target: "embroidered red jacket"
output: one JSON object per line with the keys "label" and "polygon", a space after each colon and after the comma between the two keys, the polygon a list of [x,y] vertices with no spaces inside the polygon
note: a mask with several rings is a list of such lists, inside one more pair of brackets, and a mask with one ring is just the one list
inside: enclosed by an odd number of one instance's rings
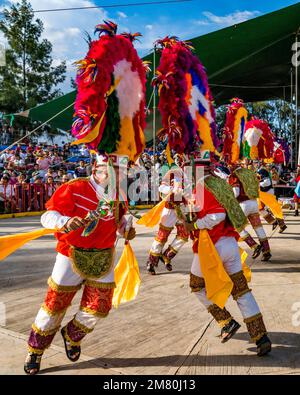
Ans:
{"label": "embroidered red jacket", "polygon": [[[83,228],[68,233],[56,232],[55,235],[58,241],[56,250],[65,256],[69,256],[69,250],[70,246],[95,249],[112,248],[116,240],[116,235],[118,224],[126,211],[125,207],[122,203],[115,204],[114,214],[100,219],[94,232],[90,235],[86,237],[81,236]],[[87,180],[80,179],[63,185],[57,189],[46,205],[47,209],[59,212],[61,215],[71,217],[77,216],[84,218],[90,210],[96,210],[99,200],[97,196],[96,191],[92,184]]]}
{"label": "embroidered red jacket", "polygon": [[[225,219],[220,222],[216,219],[216,224],[211,229],[207,229],[210,236],[214,244],[218,242],[221,237],[233,237],[237,240],[239,239],[239,235],[235,230],[228,218],[226,211],[220,204],[211,192],[204,187],[202,194],[202,206],[201,210],[196,213],[198,219],[205,219],[208,215],[213,214],[218,214],[222,213],[226,215]],[[199,230],[195,230],[197,231],[192,232],[192,239],[194,240],[193,249],[193,253],[198,253],[198,248]],[[213,225],[213,220],[209,220],[210,224]]]}

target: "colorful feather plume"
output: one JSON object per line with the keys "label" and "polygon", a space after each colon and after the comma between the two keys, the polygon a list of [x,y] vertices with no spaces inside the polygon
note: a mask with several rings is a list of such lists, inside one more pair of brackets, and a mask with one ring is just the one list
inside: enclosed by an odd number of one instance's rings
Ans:
{"label": "colorful feather plume", "polygon": [[247,120],[248,113],[244,106],[244,101],[238,98],[231,99],[231,104],[228,108],[226,116],[226,120],[224,129],[223,134],[223,139],[224,143],[223,148],[223,157],[227,163],[235,163],[242,159],[243,155],[243,142],[245,127]]}
{"label": "colorful feather plume", "polygon": [[153,63],[150,61],[143,61],[143,65],[145,69],[146,74],[148,74],[152,71],[150,67],[150,65]]}
{"label": "colorful feather plume", "polygon": [[94,83],[97,76],[98,69],[96,63],[97,62],[93,59],[86,58],[84,59],[73,63],[77,66],[77,76],[76,80],[78,79],[82,79],[84,83],[89,84]]}
{"label": "colorful feather plume", "polygon": [[192,54],[191,49],[189,44],[179,41],[177,37],[171,36],[157,41],[155,46],[162,47],[162,52],[160,62],[155,78],[152,83],[157,86],[160,97],[159,108],[162,118],[163,128],[159,134],[161,138],[166,139],[167,137],[171,149],[179,153],[184,152],[188,154],[200,149],[214,152],[218,144],[217,132],[215,118],[215,113],[206,73],[198,58]]}
{"label": "colorful feather plume", "polygon": [[113,37],[117,32],[117,24],[111,21],[102,21],[105,23],[96,25],[95,29],[94,34],[99,33],[99,38],[103,33]]}
{"label": "colorful feather plume", "polygon": [[244,145],[243,149],[244,153],[244,157],[251,159],[267,159],[272,158],[273,154],[274,146],[274,136],[267,122],[263,120],[257,119],[252,119],[246,123],[245,129],[244,140]]}
{"label": "colorful feather plume", "polygon": [[[144,148],[145,108],[146,73],[144,65],[133,46],[131,39],[125,35],[117,35],[117,26],[112,22],[105,21],[102,25],[97,25],[96,30],[100,36],[99,40],[92,41],[89,50],[85,59],[78,62],[77,82],[78,90],[75,105],[75,112],[72,133],[77,140],[72,144],[86,144],[92,150],[120,155],[127,155],[130,159],[135,161]],[[136,32],[135,37],[140,35]]]}
{"label": "colorful feather plume", "polygon": [[134,33],[122,33],[121,35],[126,38],[130,40],[132,42],[137,41],[141,41],[137,38],[140,37],[142,37],[142,34],[138,32]]}

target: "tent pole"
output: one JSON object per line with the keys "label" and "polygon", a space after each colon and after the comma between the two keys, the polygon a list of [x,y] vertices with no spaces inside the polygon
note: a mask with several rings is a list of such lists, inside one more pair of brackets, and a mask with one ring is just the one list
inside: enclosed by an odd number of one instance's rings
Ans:
{"label": "tent pole", "polygon": [[[154,162],[154,166],[155,164],[156,144],[156,94],[155,90],[156,88],[154,85],[153,90],[154,90],[153,101],[153,148]],[[153,58],[153,78],[155,77],[156,67],[156,45],[154,45]]]}
{"label": "tent pole", "polygon": [[292,111],[293,105],[293,69],[291,66],[290,73],[290,96],[291,114],[291,165],[293,169],[294,161],[294,134],[293,115],[293,109]]}
{"label": "tent pole", "polygon": [[[295,112],[295,133],[296,147],[296,151],[298,148],[298,156],[297,160],[299,161],[297,163],[299,166],[300,162],[300,145],[298,129],[298,56],[296,56],[295,75]],[[296,34],[296,51],[298,51],[298,37],[299,29]]]}

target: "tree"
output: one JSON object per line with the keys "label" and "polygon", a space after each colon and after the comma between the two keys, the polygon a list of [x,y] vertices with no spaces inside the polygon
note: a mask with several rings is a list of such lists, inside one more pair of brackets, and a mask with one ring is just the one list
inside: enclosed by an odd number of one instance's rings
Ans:
{"label": "tree", "polygon": [[6,52],[6,67],[0,67],[0,111],[11,113],[22,111],[50,100],[62,94],[57,85],[65,80],[66,66],[65,61],[55,67],[52,65],[53,61],[52,56],[52,44],[46,39],[42,39],[41,36],[44,29],[42,21],[38,19],[34,19],[34,14],[31,4],[26,0],[22,0],[22,2],[14,4],[10,8],[3,11],[3,17],[0,23],[0,31],[2,31],[7,41],[9,47]]}

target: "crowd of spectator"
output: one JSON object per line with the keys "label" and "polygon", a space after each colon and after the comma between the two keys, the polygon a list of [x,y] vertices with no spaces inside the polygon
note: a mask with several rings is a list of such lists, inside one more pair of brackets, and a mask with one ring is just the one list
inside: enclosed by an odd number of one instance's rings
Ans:
{"label": "crowd of spectator", "polygon": [[[29,142],[25,144],[19,144],[0,154],[0,213],[10,213],[30,211],[41,211],[45,209],[45,204],[59,186],[73,178],[90,176],[91,172],[91,161],[89,150],[84,146],[79,148],[68,143],[61,146],[56,144],[50,145],[46,143],[40,144],[34,144]],[[129,163],[128,182],[128,188],[133,183],[138,186],[136,193],[130,203],[134,205],[146,203],[156,203],[159,199],[157,187],[159,182],[169,169],[164,143],[159,143],[153,153],[153,148],[147,148],[136,163]],[[288,166],[268,164],[274,187],[278,185],[296,187],[296,173]],[[177,154],[172,156],[176,164],[180,163],[180,158]],[[260,162],[251,164],[254,170],[258,170]]]}
{"label": "crowd of spectator", "polygon": [[53,145],[44,144],[36,145],[29,143],[27,145],[21,144],[16,145],[12,149],[4,151],[0,156],[0,213],[5,213],[31,211],[39,211],[44,209],[46,201],[51,197],[57,187],[73,178],[80,177],[85,177],[91,174],[91,169],[89,152],[84,146],[80,149],[67,144],[60,147],[57,144]]}

